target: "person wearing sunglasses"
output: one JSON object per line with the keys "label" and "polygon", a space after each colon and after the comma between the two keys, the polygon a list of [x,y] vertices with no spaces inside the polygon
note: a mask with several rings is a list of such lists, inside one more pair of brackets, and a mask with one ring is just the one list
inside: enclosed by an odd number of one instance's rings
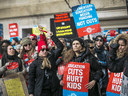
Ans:
{"label": "person wearing sunglasses", "polygon": [[104,76],[100,79],[99,83],[100,82],[101,95],[104,96],[106,96],[106,91],[108,83],[108,76],[107,65],[108,51],[106,50],[105,49],[103,45],[104,45],[104,39],[101,35],[97,35],[99,36],[96,36],[95,41],[95,45],[94,54],[98,59],[99,62],[102,67],[102,70],[104,74],[103,73]]}
{"label": "person wearing sunglasses", "polygon": [[38,42],[38,55],[37,59],[34,59],[36,60],[32,62],[29,68],[29,73],[28,77],[29,75],[28,88],[29,96],[58,96],[59,82],[59,80],[56,74],[56,70],[57,66],[56,65],[56,61],[61,54],[62,51],[64,46],[63,45],[57,37],[53,35],[54,34],[50,32],[47,34],[51,34],[49,35],[55,44],[56,44],[57,47],[58,48],[53,51],[49,51],[46,39],[46,37],[42,40]]}

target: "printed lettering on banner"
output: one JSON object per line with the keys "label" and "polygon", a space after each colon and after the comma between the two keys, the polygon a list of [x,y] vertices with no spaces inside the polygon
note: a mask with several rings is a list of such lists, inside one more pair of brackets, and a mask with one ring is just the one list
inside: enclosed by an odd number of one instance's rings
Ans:
{"label": "printed lettering on banner", "polygon": [[82,96],[80,95],[89,96],[87,95],[88,93],[88,89],[85,88],[85,86],[88,82],[89,84],[89,74],[90,64],[88,63],[70,62],[67,64],[66,65],[66,66],[64,70],[64,74],[63,81],[65,85],[63,88],[63,96]]}
{"label": "printed lettering on banner", "polygon": [[[114,96],[120,96],[120,92],[121,92],[122,76],[123,76],[123,72],[122,73],[111,73],[110,78],[109,78],[109,82],[107,87],[107,91],[108,91],[107,94],[109,96],[109,95],[112,96],[113,94]],[[110,94],[111,94],[111,95]]]}
{"label": "printed lettering on banner", "polygon": [[98,18],[95,7],[93,4],[81,4],[83,5],[79,5],[72,7],[72,12],[76,27],[79,38],[80,37],[87,35],[92,34],[99,32],[101,32],[101,29]]}
{"label": "printed lettering on banner", "polygon": [[18,27],[17,23],[12,23],[10,24],[9,25],[9,31],[10,37],[18,37],[19,36],[18,31]]}

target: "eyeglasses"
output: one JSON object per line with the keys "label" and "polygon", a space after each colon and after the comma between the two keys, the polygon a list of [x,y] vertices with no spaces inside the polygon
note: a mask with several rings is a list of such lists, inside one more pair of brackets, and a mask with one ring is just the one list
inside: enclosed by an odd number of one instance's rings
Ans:
{"label": "eyeglasses", "polygon": [[24,45],[26,47],[28,45],[30,46],[31,44],[32,43],[28,44]]}
{"label": "eyeglasses", "polygon": [[42,49],[39,51],[45,51],[43,50],[49,51],[49,49]]}
{"label": "eyeglasses", "polygon": [[95,47],[90,47],[88,48],[93,49]]}
{"label": "eyeglasses", "polygon": [[97,37],[96,41],[100,41],[103,42],[103,39],[98,39]]}

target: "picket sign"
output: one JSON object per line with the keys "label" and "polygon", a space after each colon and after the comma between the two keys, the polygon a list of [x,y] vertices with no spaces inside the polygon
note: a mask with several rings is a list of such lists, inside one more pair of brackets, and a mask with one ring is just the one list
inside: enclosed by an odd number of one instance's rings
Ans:
{"label": "picket sign", "polygon": [[64,71],[63,81],[65,86],[63,88],[63,96],[88,96],[88,89],[85,88],[85,86],[88,82],[89,84],[89,76],[90,64],[88,63],[70,62],[67,64],[66,65]]}
{"label": "picket sign", "polygon": [[101,29],[98,18],[95,7],[93,4],[83,4],[79,5],[72,7],[72,12],[75,23],[75,24],[77,31],[79,37],[83,37],[83,36],[96,33],[101,32]]}
{"label": "picket sign", "polygon": [[120,73],[112,73],[112,71],[109,79],[109,82],[107,88],[107,96],[120,96],[121,88],[122,81],[123,73],[124,72]]}
{"label": "picket sign", "polygon": [[9,31],[10,37],[18,37],[19,36],[18,31],[18,27],[17,23],[12,23],[10,24],[9,25]]}

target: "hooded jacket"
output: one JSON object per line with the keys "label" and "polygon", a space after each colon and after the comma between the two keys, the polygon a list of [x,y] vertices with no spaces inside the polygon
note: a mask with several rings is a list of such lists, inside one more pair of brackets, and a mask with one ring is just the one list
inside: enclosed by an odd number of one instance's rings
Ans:
{"label": "hooded jacket", "polygon": [[[110,55],[109,53],[110,57],[108,60],[108,67],[110,71],[115,73],[124,72],[124,75],[128,77],[128,50],[127,52],[128,48],[128,35],[124,33],[119,35],[115,38],[114,43],[118,43],[119,38],[124,38],[127,42],[124,52],[120,53],[118,50],[110,49]],[[110,58],[114,57],[113,58],[113,59]],[[113,52],[114,51],[116,52]],[[115,55],[117,56],[114,56]]]}

